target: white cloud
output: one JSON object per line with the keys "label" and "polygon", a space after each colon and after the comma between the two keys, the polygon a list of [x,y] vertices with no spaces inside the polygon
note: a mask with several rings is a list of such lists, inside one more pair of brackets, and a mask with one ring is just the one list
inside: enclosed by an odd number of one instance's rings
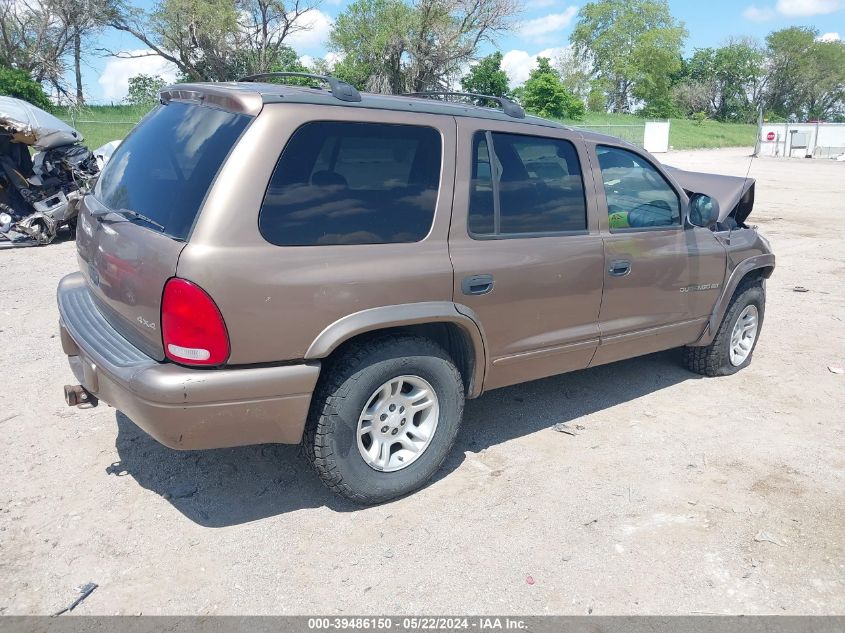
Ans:
{"label": "white cloud", "polygon": [[312,9],[306,13],[300,18],[302,26],[308,26],[308,30],[297,31],[293,33],[286,38],[285,43],[289,45],[297,51],[309,51],[316,52],[323,48],[328,38],[333,22],[331,17],[318,9]]}
{"label": "white cloud", "polygon": [[743,11],[743,15],[746,19],[757,22],[761,22],[771,20],[779,14],[788,17],[806,17],[833,13],[845,9],[845,0],[778,0],[775,7],[758,7],[754,5],[749,6]]}
{"label": "white cloud", "polygon": [[330,66],[333,66],[344,59],[345,54],[341,52],[336,52],[330,51],[325,54],[324,58]]}
{"label": "white cloud", "polygon": [[548,8],[556,4],[557,4],[557,0],[529,0],[525,4],[526,8],[533,9]]}
{"label": "white cloud", "polygon": [[554,47],[543,50],[536,54],[532,55],[525,51],[519,50],[511,50],[504,54],[501,66],[508,76],[510,84],[513,87],[520,85],[528,79],[531,70],[537,66],[537,57],[545,57],[553,60],[567,50],[563,47]]}
{"label": "white cloud", "polygon": [[529,37],[535,37],[557,32],[569,26],[578,11],[577,7],[572,6],[559,13],[551,14],[523,22],[519,28],[519,32],[522,36]]}
{"label": "white cloud", "polygon": [[816,39],[821,42],[836,42],[841,40],[840,34],[837,32],[829,32],[823,34]]}
{"label": "white cloud", "polygon": [[325,62],[329,70],[333,69],[336,64],[343,59],[344,55],[341,53],[329,51],[322,57],[315,57],[311,55],[302,55],[299,59],[301,63],[309,69],[313,69],[315,62],[321,60]]}
{"label": "white cloud", "polygon": [[777,11],[786,16],[798,16],[796,17],[811,16],[832,13],[841,10],[845,8],[845,0],[778,0],[777,5]]}
{"label": "white cloud", "polygon": [[773,19],[776,15],[774,10],[768,7],[760,8],[752,4],[743,11],[743,16],[747,19],[756,22],[764,22]]}
{"label": "white cloud", "polygon": [[147,55],[142,57],[126,58],[110,58],[106,63],[98,80],[105,101],[121,102],[126,96],[128,91],[128,80],[133,76],[141,74],[160,76],[168,82],[176,82],[178,71],[174,64],[157,55],[150,55],[151,50],[139,49],[139,50],[124,51],[127,56]]}

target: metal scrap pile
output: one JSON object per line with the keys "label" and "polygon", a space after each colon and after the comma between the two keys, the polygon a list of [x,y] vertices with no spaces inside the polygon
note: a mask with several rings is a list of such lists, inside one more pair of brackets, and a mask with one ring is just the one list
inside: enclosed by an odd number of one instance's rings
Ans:
{"label": "metal scrap pile", "polygon": [[[43,245],[51,242],[63,226],[74,230],[77,212],[77,203],[93,184],[104,161],[82,145],[83,138],[80,133],[54,116],[24,101],[9,97],[0,97],[0,247]],[[30,154],[30,146],[36,151]]]}

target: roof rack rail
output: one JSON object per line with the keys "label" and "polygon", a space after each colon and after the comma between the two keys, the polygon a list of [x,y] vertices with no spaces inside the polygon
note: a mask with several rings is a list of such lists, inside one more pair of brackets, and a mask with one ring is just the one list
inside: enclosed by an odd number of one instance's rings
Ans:
{"label": "roof rack rail", "polygon": [[470,97],[478,99],[484,99],[497,102],[501,107],[504,114],[513,118],[524,119],[525,115],[523,108],[516,103],[506,98],[496,96],[473,93],[444,91],[428,91],[424,92],[415,92],[402,94],[403,96],[422,97],[458,96],[465,97]]}
{"label": "roof rack rail", "polygon": [[267,72],[243,77],[236,80],[239,82],[255,82],[270,78],[299,77],[314,79],[329,85],[331,94],[336,98],[343,101],[352,102],[360,102],[362,98],[360,94],[353,86],[334,77],[308,73],[298,72]]}

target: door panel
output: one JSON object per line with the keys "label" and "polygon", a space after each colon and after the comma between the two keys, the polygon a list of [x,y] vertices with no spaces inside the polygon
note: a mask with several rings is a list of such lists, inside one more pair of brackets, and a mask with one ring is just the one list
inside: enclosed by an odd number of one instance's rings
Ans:
{"label": "door panel", "polygon": [[606,272],[604,294],[600,319],[602,342],[591,365],[595,365],[683,345],[696,339],[701,334],[720,291],[725,272],[725,250],[709,229],[689,228],[663,231],[655,230],[638,233],[610,234],[605,236],[605,257],[608,262],[630,260],[630,273],[620,277]]}
{"label": "door panel", "polygon": [[[455,199],[450,237],[450,254],[455,271],[454,300],[474,310],[485,333],[489,362],[484,385],[485,390],[586,367],[597,348],[599,333],[597,322],[600,307],[604,261],[602,240],[595,219],[595,193],[582,144],[564,130],[541,130],[543,136],[570,141],[577,152],[576,161],[586,173],[585,197],[587,210],[587,230],[544,235],[534,230],[544,225],[535,216],[550,211],[538,196],[557,199],[548,192],[560,183],[572,184],[573,174],[562,174],[554,156],[543,156],[543,143],[514,143],[513,134],[499,143],[503,156],[473,170],[473,156],[479,157],[479,143],[472,144],[477,122],[458,120],[458,155]],[[470,238],[468,223],[469,209],[492,209],[493,194],[477,184],[479,178],[500,178],[504,191],[505,221],[488,221],[473,215],[473,228],[479,239]],[[495,231],[510,225],[531,227],[531,237],[495,235]],[[570,190],[562,196],[562,215],[555,215],[555,221],[574,217]],[[513,125],[490,121],[487,129],[494,133],[486,137],[496,146],[495,132],[513,132]],[[522,203],[536,213],[523,224],[511,217]],[[517,147],[524,165],[513,164],[508,147]],[[531,185],[522,197],[515,194],[523,182]],[[518,178],[514,171],[527,165],[527,170]],[[490,195],[489,204],[477,199]]]}
{"label": "door panel", "polygon": [[[610,161],[595,152],[595,146],[591,146],[595,177],[599,183],[600,215],[605,251],[604,291],[600,319],[601,343],[591,364],[596,365],[689,343],[700,335],[721,289],[726,270],[726,251],[711,230],[684,225],[687,197],[665,179],[658,167],[626,147]],[[623,153],[635,157],[637,165],[630,165],[620,158]],[[672,203],[675,196],[678,202],[677,207]]]}

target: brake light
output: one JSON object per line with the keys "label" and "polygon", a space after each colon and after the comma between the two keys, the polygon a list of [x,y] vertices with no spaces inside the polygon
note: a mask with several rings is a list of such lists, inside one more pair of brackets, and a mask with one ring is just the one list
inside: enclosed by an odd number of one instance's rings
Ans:
{"label": "brake light", "polygon": [[229,355],[229,339],[225,324],[218,308],[209,295],[194,283],[178,278],[171,278],[164,287],[161,310],[162,336],[166,357],[181,364],[196,365],[219,365],[225,362]]}

